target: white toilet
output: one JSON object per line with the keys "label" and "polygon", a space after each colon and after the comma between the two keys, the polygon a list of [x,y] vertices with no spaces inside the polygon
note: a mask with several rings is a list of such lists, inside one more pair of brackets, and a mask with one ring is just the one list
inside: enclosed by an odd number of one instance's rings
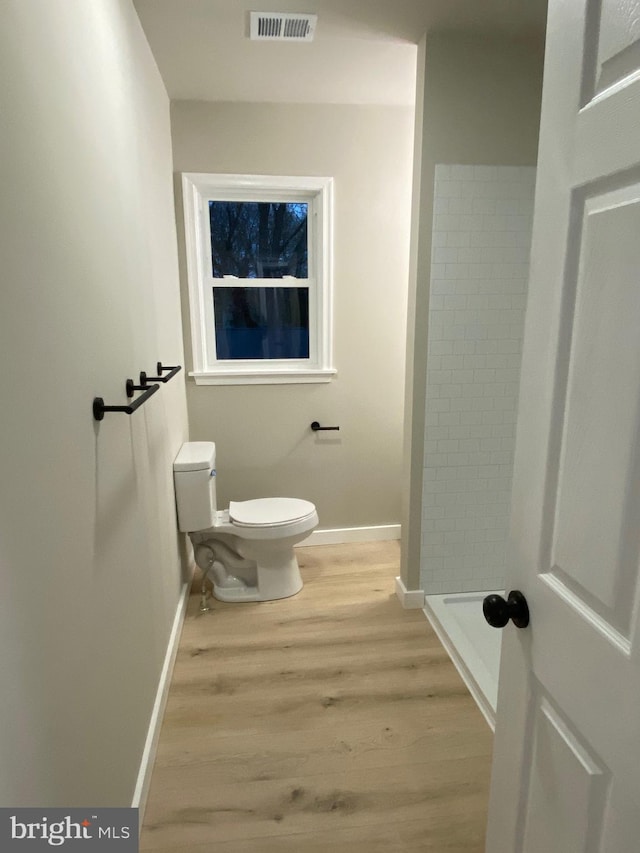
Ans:
{"label": "white toilet", "polygon": [[212,576],[214,594],[217,599],[228,602],[275,600],[295,595],[303,585],[293,546],[307,538],[319,523],[315,504],[305,500],[286,498],[265,498],[231,503],[228,510],[218,511],[216,500],[215,444],[211,442],[187,442],[182,446],[174,463],[174,477],[179,529],[188,533],[193,545],[197,565]]}

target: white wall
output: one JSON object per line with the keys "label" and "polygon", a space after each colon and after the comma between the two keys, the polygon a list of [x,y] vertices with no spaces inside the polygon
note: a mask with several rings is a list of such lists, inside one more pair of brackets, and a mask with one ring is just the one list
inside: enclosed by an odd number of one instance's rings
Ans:
{"label": "white wall", "polygon": [[[329,176],[335,178],[335,364],[339,374],[330,384],[206,387],[188,383],[188,399],[191,434],[195,440],[216,440],[219,502],[272,495],[289,495],[311,499],[318,508],[321,528],[398,524],[400,516],[403,398],[413,124],[412,108],[320,105],[172,103],[172,124],[175,171]],[[313,434],[309,427],[312,421],[341,426],[338,433]],[[189,317],[183,263],[183,317]],[[190,361],[190,335],[187,323],[184,330]]]}
{"label": "white wall", "polygon": [[409,281],[409,326],[407,334],[407,353],[402,533],[403,537],[401,573],[406,589],[419,589],[422,540],[422,516],[428,330],[435,164],[486,165],[536,165],[543,63],[544,43],[466,34],[434,34],[424,39],[420,46],[418,61],[417,115],[419,120],[414,174],[411,270]]}
{"label": "white wall", "polygon": [[523,338],[535,178],[534,167],[436,165],[435,178],[427,368],[422,512],[421,587],[427,593],[438,593],[502,589],[504,585],[522,343]]}
{"label": "white wall", "polygon": [[0,805],[5,806],[110,806],[130,804],[161,667],[182,583],[181,559],[176,532],[171,462],[187,432],[183,375],[166,385],[134,415],[108,414],[100,425],[92,418],[91,401],[98,394],[111,404],[125,401],[124,382],[142,369],[152,372],[157,360],[180,364],[182,349],[167,96],[129,0],[6,0],[0,6],[0,111],[2,115],[0,220],[2,276],[0,399],[2,407],[0,515]]}

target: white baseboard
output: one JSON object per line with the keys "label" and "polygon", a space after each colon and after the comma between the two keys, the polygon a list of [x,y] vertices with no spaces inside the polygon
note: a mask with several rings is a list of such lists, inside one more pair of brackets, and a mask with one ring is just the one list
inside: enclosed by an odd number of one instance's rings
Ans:
{"label": "white baseboard", "polygon": [[162,722],[165,709],[181,632],[190,592],[191,583],[187,582],[183,585],[176,611],[156,694],[133,796],[132,807],[139,809],[139,830],[142,825]]}
{"label": "white baseboard", "polygon": [[297,547],[318,545],[385,540],[396,540],[401,538],[401,524],[384,525],[316,530]]}
{"label": "white baseboard", "polygon": [[404,609],[420,609],[424,607],[425,601],[425,594],[423,590],[407,590],[401,577],[397,576],[395,579],[395,589],[396,595],[400,601]]}

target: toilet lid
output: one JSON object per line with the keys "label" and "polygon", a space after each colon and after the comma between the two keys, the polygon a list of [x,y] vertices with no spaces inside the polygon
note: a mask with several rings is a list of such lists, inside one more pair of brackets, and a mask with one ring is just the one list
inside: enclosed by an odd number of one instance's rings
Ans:
{"label": "toilet lid", "polygon": [[260,527],[281,525],[300,520],[309,516],[315,512],[315,505],[307,500],[287,498],[265,498],[238,502],[230,502],[229,510],[230,520],[235,524],[242,526]]}

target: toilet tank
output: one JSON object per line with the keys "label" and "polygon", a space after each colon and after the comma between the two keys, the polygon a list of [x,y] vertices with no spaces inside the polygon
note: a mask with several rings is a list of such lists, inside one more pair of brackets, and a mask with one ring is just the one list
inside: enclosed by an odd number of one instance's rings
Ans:
{"label": "toilet tank", "polygon": [[174,480],[179,529],[184,532],[190,532],[207,529],[213,526],[217,507],[216,496],[215,442],[188,442],[183,444],[174,462]]}

